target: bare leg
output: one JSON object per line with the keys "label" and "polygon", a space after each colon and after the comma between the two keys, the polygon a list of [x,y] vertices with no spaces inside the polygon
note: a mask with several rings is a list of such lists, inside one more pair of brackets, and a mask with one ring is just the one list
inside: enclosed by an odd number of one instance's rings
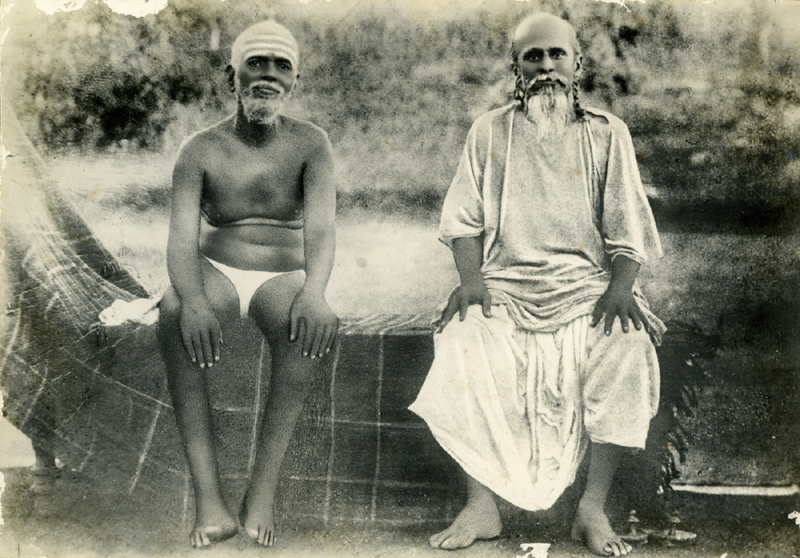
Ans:
{"label": "bare leg", "polygon": [[[238,532],[238,524],[226,505],[221,489],[212,428],[210,403],[207,388],[206,370],[191,362],[183,346],[180,331],[180,299],[172,287],[166,294],[160,306],[159,339],[161,350],[166,366],[168,381],[177,423],[189,465],[195,495],[196,511],[195,524],[189,539],[193,547],[206,547],[213,543],[230,538]],[[203,267],[206,290],[219,320],[222,325],[235,319],[238,313],[238,299],[235,290],[225,277],[206,263]]]}
{"label": "bare leg", "polygon": [[35,455],[35,463],[32,470],[34,474],[31,486],[31,491],[35,494],[49,493],[52,489],[56,480],[60,474],[60,471],[56,465],[54,454],[52,448],[52,440],[40,441],[32,442]]}
{"label": "bare leg", "polygon": [[627,555],[633,549],[614,532],[604,511],[606,500],[623,448],[610,444],[592,443],[590,463],[587,484],[580,502],[572,529],[572,538],[586,543],[590,550],[597,554],[605,556],[616,556]]}
{"label": "bare leg", "polygon": [[289,342],[289,314],[292,302],[302,286],[302,276],[298,274],[275,277],[258,290],[250,307],[250,313],[267,339],[272,353],[272,372],[263,421],[257,442],[256,457],[249,486],[240,510],[240,520],[246,533],[259,544],[272,547],[276,540],[275,531],[274,502],[280,468],[313,380],[325,364],[326,359],[312,359],[302,356],[299,344]]}
{"label": "bare leg", "polygon": [[432,536],[429,540],[430,545],[436,548],[451,550],[468,547],[477,539],[491,539],[496,537],[500,534],[502,527],[500,516],[492,492],[470,476],[466,474],[468,492],[467,503],[449,528]]}

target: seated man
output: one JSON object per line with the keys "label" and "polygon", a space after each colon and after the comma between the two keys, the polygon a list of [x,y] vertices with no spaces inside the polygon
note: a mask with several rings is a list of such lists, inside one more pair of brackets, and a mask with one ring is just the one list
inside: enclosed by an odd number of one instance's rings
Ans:
{"label": "seated man", "polygon": [[468,503],[449,528],[431,537],[432,546],[449,549],[466,547],[476,539],[496,537],[502,528],[493,493],[520,507],[533,511],[549,508],[575,478],[576,471],[591,440],[590,472],[572,529],[573,537],[584,541],[593,552],[603,555],[627,555],[631,548],[614,533],[603,509],[622,448],[642,448],[659,402],[659,369],[651,336],[658,342],[665,327],[650,311],[634,280],[649,251],[660,256],[661,249],[651,212],[641,183],[630,136],[625,124],[611,114],[579,106],[576,81],[583,63],[575,31],[568,22],[548,14],[536,14],[524,20],[513,34],[512,60],[516,78],[515,104],[482,115],[471,127],[459,167],[444,202],[440,231],[443,241],[451,246],[461,283],[451,294],[435,337],[435,360],[418,397],[410,408],[426,421],[437,440],[467,473]]}
{"label": "seated man", "polygon": [[[239,104],[235,114],[187,139],[180,150],[173,173],[173,195],[167,258],[171,286],[161,303],[159,337],[177,422],[188,460],[196,501],[196,520],[189,540],[197,548],[234,536],[240,521],[245,532],[262,546],[275,542],[274,500],[279,471],[312,378],[319,372],[337,335],[338,321],[323,297],[333,263],[335,243],[335,191],[331,145],[325,132],[311,123],[286,117],[279,112],[297,85],[299,55],[296,41],[289,31],[272,20],[249,27],[235,40],[226,75]],[[272,362],[270,386],[252,476],[237,521],[223,500],[213,440],[206,372],[224,357],[222,327],[241,317],[251,317],[263,333],[271,349]]]}

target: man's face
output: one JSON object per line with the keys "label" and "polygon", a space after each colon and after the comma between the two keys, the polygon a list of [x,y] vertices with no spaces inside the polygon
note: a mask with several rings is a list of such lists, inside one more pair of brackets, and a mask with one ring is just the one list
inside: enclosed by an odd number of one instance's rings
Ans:
{"label": "man's face", "polygon": [[280,112],[285,102],[294,90],[297,77],[296,70],[288,59],[280,56],[261,55],[247,57],[235,70],[234,83],[237,96],[242,105],[245,114],[249,120],[261,123],[268,123],[274,120]]}
{"label": "man's face", "polygon": [[[545,84],[550,80],[555,81],[557,89],[561,89],[566,94],[570,92],[578,69],[580,65],[580,60],[576,58],[574,49],[570,41],[570,36],[566,28],[561,25],[551,25],[546,22],[540,22],[520,31],[519,35],[515,37],[515,49],[518,53],[517,62],[519,70],[526,83],[536,82]],[[536,93],[537,85],[534,84],[532,93]]]}

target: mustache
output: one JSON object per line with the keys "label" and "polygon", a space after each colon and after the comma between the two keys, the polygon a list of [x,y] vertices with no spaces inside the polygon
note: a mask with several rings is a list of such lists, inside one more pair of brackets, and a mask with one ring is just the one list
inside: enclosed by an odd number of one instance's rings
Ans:
{"label": "mustache", "polygon": [[534,94],[548,87],[553,87],[556,85],[560,85],[562,89],[566,89],[566,82],[558,76],[537,76],[528,83],[526,87],[526,91],[529,95]]}
{"label": "mustache", "polygon": [[278,83],[262,80],[249,84],[247,91],[250,93],[264,89],[278,93],[283,94],[286,90]]}

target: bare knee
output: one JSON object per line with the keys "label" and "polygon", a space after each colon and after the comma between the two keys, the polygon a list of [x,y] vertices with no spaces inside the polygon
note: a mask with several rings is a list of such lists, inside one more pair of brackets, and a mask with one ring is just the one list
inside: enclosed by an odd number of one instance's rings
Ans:
{"label": "bare knee", "polygon": [[166,359],[171,352],[182,350],[182,346],[180,326],[181,302],[180,297],[172,286],[165,293],[158,305],[159,311],[159,320],[157,326],[157,336],[162,354]]}
{"label": "bare knee", "polygon": [[457,314],[450,320],[439,335],[438,343],[447,343],[453,339],[459,345],[465,342],[481,342],[486,339],[492,337],[487,321],[493,319],[484,317],[478,306],[471,306],[463,322]]}
{"label": "bare knee", "polygon": [[624,346],[625,350],[642,352],[643,355],[656,350],[649,335],[644,329],[638,330],[632,328],[629,332],[619,335],[619,343]]}
{"label": "bare knee", "polygon": [[270,345],[273,356],[273,368],[283,384],[301,389],[308,386],[308,383],[323,374],[330,359],[330,355],[320,358],[312,359],[308,356],[302,355],[301,348],[297,342],[292,343],[287,341],[280,346]]}
{"label": "bare knee", "polygon": [[170,328],[179,323],[181,308],[181,301],[179,296],[173,287],[169,287],[158,304],[159,312],[159,333],[164,328]]}

